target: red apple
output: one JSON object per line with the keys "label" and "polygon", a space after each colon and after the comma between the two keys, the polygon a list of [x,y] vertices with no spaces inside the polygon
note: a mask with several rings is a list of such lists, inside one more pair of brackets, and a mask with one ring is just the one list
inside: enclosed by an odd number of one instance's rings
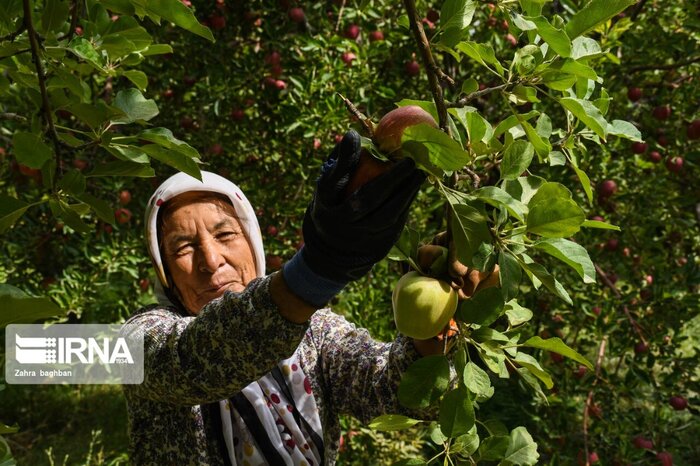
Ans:
{"label": "red apple", "polygon": [[147,278],[141,278],[139,282],[139,287],[141,290],[144,293],[148,291],[150,287],[150,280]]}
{"label": "red apple", "polygon": [[683,397],[679,396],[671,396],[669,400],[669,404],[673,407],[674,410],[681,411],[686,409],[688,405],[688,404],[687,400]]}
{"label": "red apple", "polygon": [[405,64],[404,68],[407,75],[412,77],[417,76],[420,72],[420,66],[417,61],[413,60],[411,60]]}
{"label": "red apple", "polygon": [[659,151],[651,151],[648,155],[649,160],[654,163],[659,163],[662,159],[663,158]]}
{"label": "red apple", "polygon": [[680,173],[682,170],[684,161],[682,157],[677,156],[666,159],[665,166],[666,164],[667,169],[673,173]]}
{"label": "red apple", "polygon": [[642,354],[648,352],[649,348],[648,344],[642,341],[635,344],[634,348],[634,352],[637,354]]}
{"label": "red apple", "polygon": [[39,176],[41,172],[41,170],[28,167],[28,166],[21,164],[20,163],[19,168],[20,173],[28,177],[35,177],[35,178]]}
{"label": "red apple", "polygon": [[574,372],[574,377],[578,379],[582,379],[584,377],[587,372],[587,367],[582,365],[580,365]]}
{"label": "red apple", "polygon": [[194,85],[197,81],[197,79],[195,76],[187,75],[188,76],[184,76],[183,79],[184,84],[190,87]]}
{"label": "red apple", "polygon": [[162,96],[167,99],[174,97],[174,92],[172,89],[168,88],[169,89],[165,89],[162,93]]}
{"label": "red apple", "polygon": [[320,139],[318,138],[314,138],[313,142],[313,146],[314,150],[318,150],[321,147],[322,143]]}
{"label": "red apple", "polygon": [[630,87],[627,94],[629,100],[633,102],[640,100],[643,94],[642,89],[637,87]]}
{"label": "red apple", "polygon": [[505,36],[506,43],[507,41],[512,47],[516,47],[518,44],[518,39],[513,35],[509,33]]}
{"label": "red apple", "polygon": [[670,106],[668,105],[662,105],[664,106],[659,106],[655,107],[652,111],[652,116],[657,119],[660,120],[664,120],[668,119],[671,115],[672,111]]}
{"label": "red apple", "polygon": [[599,185],[598,189],[598,193],[601,198],[606,199],[616,193],[618,188],[616,182],[613,180],[605,180]]}
{"label": "red apple", "polygon": [[283,261],[281,257],[277,255],[267,255],[266,258],[266,264],[268,269],[275,270],[280,269],[283,263]]}
{"label": "red apple", "polygon": [[382,31],[372,31],[370,34],[370,41],[373,42],[383,41],[384,39],[384,35]]}
{"label": "red apple", "polygon": [[212,154],[215,155],[221,155],[224,151],[223,147],[220,143],[216,143],[211,146],[210,147],[208,151]]}
{"label": "red apple", "polygon": [[119,202],[122,206],[126,206],[130,203],[132,198],[131,193],[127,190],[121,190],[119,194]]}
{"label": "red apple", "polygon": [[673,458],[671,453],[664,451],[657,453],[656,458],[661,461],[661,466],[672,466],[673,464]]}
{"label": "red apple", "polygon": [[218,15],[211,15],[209,18],[209,22],[212,28],[212,29],[219,30],[223,29],[226,25],[226,20],[224,16]]}
{"label": "red apple", "polygon": [[357,58],[356,55],[352,52],[344,52],[341,57],[342,61],[347,65],[345,66],[351,66],[353,61]]}
{"label": "red apple", "polygon": [[277,64],[270,66],[270,71],[272,76],[277,77],[281,76],[283,74],[284,70],[282,66],[278,64]]}
{"label": "red apple", "polygon": [[130,221],[132,215],[131,211],[125,208],[120,208],[115,211],[115,220],[120,224],[124,224]]}
{"label": "red apple", "polygon": [[345,198],[347,198],[365,184],[388,170],[393,165],[389,162],[382,161],[371,155],[367,151],[363,150],[360,155],[360,160],[356,169],[348,183],[345,189]]}
{"label": "red apple", "polygon": [[281,55],[278,51],[272,50],[264,59],[265,63],[269,64],[270,65],[277,65],[281,63]]}
{"label": "red apple", "polygon": [[349,24],[345,30],[345,37],[350,38],[348,39],[355,40],[359,36],[360,32],[360,28],[358,25],[354,24]]}
{"label": "red apple", "polygon": [[660,146],[665,147],[668,145],[668,140],[665,135],[659,135],[657,138],[657,142]]}
{"label": "red apple", "polygon": [[88,162],[86,160],[82,159],[74,159],[72,163],[73,166],[80,171],[81,171],[85,170],[88,166]]}
{"label": "red apple", "polygon": [[438,21],[440,17],[440,16],[439,12],[433,9],[430,9],[427,14],[426,16],[428,20],[434,23]]}
{"label": "red apple", "polygon": [[687,135],[688,139],[694,140],[700,138],[700,119],[696,119],[689,124],[687,128]]}
{"label": "red apple", "polygon": [[382,117],[374,131],[374,142],[381,151],[386,154],[390,154],[400,149],[402,136],[406,128],[419,124],[424,123],[436,128],[437,124],[432,115],[420,107],[415,105],[409,105],[392,110]]}
{"label": "red apple", "polygon": [[192,129],[194,125],[194,121],[191,117],[187,116],[183,116],[180,120],[180,124],[181,128],[186,129]]}
{"label": "red apple", "polygon": [[294,7],[296,8],[291,8],[288,13],[288,16],[292,22],[299,23],[303,23],[305,20],[305,14],[303,9],[299,7]]}
{"label": "red apple", "polygon": [[553,362],[557,363],[558,364],[563,362],[564,361],[564,357],[561,354],[553,352],[550,352],[550,356]]}
{"label": "red apple", "polygon": [[643,142],[634,142],[631,147],[633,153],[638,154],[642,154],[646,152],[649,145]]}
{"label": "red apple", "polygon": [[640,290],[640,298],[645,301],[647,301],[651,299],[653,295],[653,294],[651,290],[647,288]]}
{"label": "red apple", "polygon": [[609,238],[605,245],[605,249],[609,251],[613,251],[617,250],[619,244],[619,240],[615,238]]}
{"label": "red apple", "polygon": [[287,85],[285,81],[278,79],[276,80],[275,81],[275,88],[279,90],[283,90],[286,89]]}
{"label": "red apple", "polygon": [[596,306],[591,309],[591,311],[597,316],[599,316],[601,314],[602,310],[602,308],[598,306]]}
{"label": "red apple", "polygon": [[650,286],[653,284],[653,276],[651,275],[646,275],[645,280],[646,284]]}
{"label": "red apple", "polygon": [[243,110],[239,108],[236,108],[231,111],[230,116],[233,121],[241,121],[245,118],[245,114]]}
{"label": "red apple", "polygon": [[633,444],[636,448],[641,449],[653,449],[653,441],[642,436],[636,436],[633,440]]}
{"label": "red apple", "polygon": [[266,233],[270,236],[277,236],[278,232],[278,231],[277,227],[273,225],[269,225],[266,229]]}

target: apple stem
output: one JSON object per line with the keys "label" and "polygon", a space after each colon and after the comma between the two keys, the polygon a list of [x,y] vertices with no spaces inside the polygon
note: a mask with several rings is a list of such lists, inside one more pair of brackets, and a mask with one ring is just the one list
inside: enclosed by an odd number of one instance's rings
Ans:
{"label": "apple stem", "polygon": [[344,96],[339,93],[338,94],[345,104],[349,112],[359,120],[369,135],[370,139],[374,137],[374,131],[372,121],[358,110],[356,106],[348,99]]}

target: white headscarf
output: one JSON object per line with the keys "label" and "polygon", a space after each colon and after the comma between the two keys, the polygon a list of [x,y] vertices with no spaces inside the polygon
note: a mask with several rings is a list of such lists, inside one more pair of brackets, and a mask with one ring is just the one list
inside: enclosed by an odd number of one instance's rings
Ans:
{"label": "white headscarf", "polygon": [[174,305],[164,291],[171,286],[167,281],[159,246],[157,227],[158,214],[162,205],[169,200],[183,193],[193,191],[203,191],[223,194],[229,198],[234,208],[241,226],[251,245],[255,260],[257,277],[263,277],[265,273],[265,255],[260,227],[254,209],[241,190],[232,182],[214,173],[203,171],[201,181],[185,173],[181,172],[172,176],[163,182],[156,190],[150,199],[146,207],[145,222],[147,245],[150,256],[158,278],[155,288],[156,296],[161,305]]}

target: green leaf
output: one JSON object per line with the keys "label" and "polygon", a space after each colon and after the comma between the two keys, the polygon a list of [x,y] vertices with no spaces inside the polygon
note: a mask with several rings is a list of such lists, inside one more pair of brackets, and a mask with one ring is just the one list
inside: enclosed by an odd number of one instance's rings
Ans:
{"label": "green leaf", "polygon": [[527,219],[527,231],[532,233],[551,238],[560,238],[572,236],[579,231],[581,225],[585,220],[585,215],[582,209],[573,200],[567,199],[558,198],[545,202],[540,202],[531,207]]}
{"label": "green leaf", "polygon": [[484,401],[489,399],[494,393],[494,389],[492,385],[488,374],[476,364],[471,361],[467,363],[463,372],[463,380],[465,385],[470,392],[477,396],[478,401]]}
{"label": "green leaf", "polygon": [[484,44],[468,41],[464,41],[457,44],[456,48],[477,62],[490,69],[489,65],[491,65],[495,68],[495,72],[501,76],[504,74],[504,70],[499,60],[496,58],[494,50],[492,46],[488,44]]}
{"label": "green leaf", "polygon": [[440,40],[440,42],[449,47],[453,47],[461,40],[473,18],[476,7],[474,0],[446,0],[442,5],[440,19],[444,32]]}
{"label": "green leaf", "polygon": [[392,462],[392,466],[427,466],[427,463],[423,460],[419,458],[411,458],[409,459],[403,459],[393,463]]}
{"label": "green leaf", "polygon": [[565,31],[558,29],[551,25],[547,19],[541,15],[537,17],[525,17],[525,20],[533,22],[536,26],[539,34],[546,43],[559,55],[565,57],[569,57],[571,54],[571,41]]}
{"label": "green leaf", "polygon": [[8,230],[24,213],[31,205],[17,199],[13,197],[2,194],[0,194],[0,234],[1,234]]}
{"label": "green leaf", "polygon": [[540,113],[534,110],[525,114],[511,115],[500,122],[494,130],[493,137],[500,137],[504,133],[514,127],[521,124],[521,121],[526,121],[540,114]]}
{"label": "green leaf", "polygon": [[82,194],[86,188],[86,182],[85,177],[80,171],[76,170],[70,170],[58,181],[57,186],[60,189],[62,189],[71,194],[76,195]]}
{"label": "green leaf", "polygon": [[176,150],[167,149],[155,144],[149,144],[141,147],[143,151],[153,158],[169,165],[201,181],[201,174],[198,164],[197,166],[198,159],[194,159]]}
{"label": "green leaf", "polygon": [[447,389],[449,384],[450,374],[449,362],[444,355],[434,355],[425,357],[419,359],[409,366],[402,376],[398,391],[398,400],[404,407],[416,409],[428,407],[440,397]]}
{"label": "green leaf", "polygon": [[615,225],[609,224],[608,223],[594,220],[585,220],[582,225],[582,227],[602,229],[618,231],[621,231],[620,227]]}
{"label": "green leaf", "polygon": [[51,199],[49,202],[50,209],[55,216],[63,220],[66,225],[80,233],[86,233],[91,231],[91,227],[84,223],[80,217],[80,213],[76,212],[76,206],[67,204],[63,201],[58,201]]}
{"label": "green leaf", "polygon": [[145,98],[138,89],[132,88],[118,92],[113,105],[124,112],[124,116],[112,120],[116,123],[132,123],[138,121],[147,121],[155,117],[159,112],[157,105],[154,100]]}
{"label": "green leaf", "polygon": [[32,297],[28,295],[21,290],[11,285],[4,283],[0,285],[0,300],[3,304],[0,314],[0,329],[4,329],[8,324],[18,324],[33,323],[37,321],[62,314],[63,312],[60,308],[49,299],[42,297]]}
{"label": "green leaf", "polygon": [[605,140],[609,124],[596,106],[592,102],[585,100],[568,97],[559,99],[560,104],[569,111],[589,128],[595,132],[601,139]]}
{"label": "green leaf", "polygon": [[400,261],[406,261],[417,256],[417,252],[418,244],[420,240],[420,236],[418,232],[405,225],[399,238],[390,251],[387,257],[391,260]]}
{"label": "green leaf", "polygon": [[155,170],[148,164],[137,163],[125,161],[115,161],[95,166],[93,170],[85,176],[87,177],[108,176],[122,176],[145,177],[151,177],[155,176]]}
{"label": "green leaf", "polygon": [[594,56],[598,55],[602,53],[600,46],[597,41],[591,38],[585,37],[576,37],[572,42],[572,49],[571,58],[577,60],[581,58]]}
{"label": "green leaf", "polygon": [[545,387],[549,389],[553,388],[554,384],[550,375],[544,370],[536,359],[530,355],[522,352],[518,352],[514,360],[521,366],[527,369],[532,374],[544,383]]}
{"label": "green leaf", "polygon": [[517,427],[511,431],[510,440],[509,445],[504,458],[499,464],[499,466],[514,466],[518,465],[525,466],[535,465],[539,457],[537,450],[537,444],[535,443],[525,427]]}
{"label": "green leaf", "polygon": [[518,199],[524,204],[528,205],[532,198],[537,192],[540,187],[545,183],[545,179],[531,175],[529,176],[520,177],[513,181],[512,180],[508,180],[503,183],[504,190],[510,194],[513,198]]}
{"label": "green leaf", "polygon": [[467,434],[471,430],[475,423],[475,417],[474,408],[468,392],[465,387],[459,386],[446,394],[441,403],[439,413],[439,421],[441,428],[443,434],[449,437],[456,437]]}
{"label": "green leaf", "polygon": [[148,155],[140,149],[140,146],[131,145],[111,144],[101,146],[118,159],[139,164],[144,164],[148,165],[150,162]]}
{"label": "green leaf", "polygon": [[501,179],[513,180],[517,179],[529,166],[532,161],[534,154],[534,146],[529,142],[521,140],[517,140],[508,146],[505,151],[500,165],[501,175]]}
{"label": "green leaf", "polygon": [[612,124],[609,124],[607,128],[607,133],[611,135],[615,135],[623,138],[638,142],[642,142],[642,136],[639,130],[631,123],[627,121],[623,120],[613,120]]}
{"label": "green leaf", "polygon": [[0,422],[0,435],[7,434],[15,433],[19,431],[19,425],[16,424],[12,426],[5,425],[4,423]]}
{"label": "green leaf", "polygon": [[574,269],[582,279],[584,283],[595,283],[596,272],[593,264],[586,249],[580,245],[572,241],[564,239],[546,239],[539,241],[532,246],[535,248],[541,250],[565,263]]}
{"label": "green leaf", "polygon": [[402,137],[402,144],[408,141],[418,142],[425,146],[428,150],[428,156],[431,163],[440,168],[446,171],[453,171],[463,168],[470,160],[469,154],[463,150],[460,144],[450,137],[444,132],[425,123],[409,127],[405,130]]}
{"label": "green leaf", "polygon": [[128,70],[122,74],[138,87],[142,91],[146,89],[148,85],[148,77],[144,72],[136,70]]}
{"label": "green leaf", "polygon": [[110,205],[105,201],[97,198],[87,193],[82,193],[73,197],[88,205],[94,210],[99,218],[104,222],[110,224],[114,224],[115,220],[113,211]]}
{"label": "green leaf", "polygon": [[505,308],[505,313],[511,326],[515,327],[531,320],[533,316],[533,312],[529,309],[521,306],[513,299],[506,303]]}
{"label": "green leaf", "polygon": [[478,82],[473,78],[469,78],[462,83],[461,92],[463,94],[470,94],[474,92],[478,91],[479,87]]}
{"label": "green leaf", "polygon": [[104,62],[102,56],[95,49],[92,43],[84,38],[79,36],[75,36],[68,45],[68,49],[80,58],[85,60],[99,71],[104,72]]}
{"label": "green leaf", "polygon": [[540,159],[541,160],[545,159],[548,155],[551,150],[551,144],[547,139],[543,139],[528,122],[520,118],[519,114],[518,116],[520,123],[528,138],[533,145],[535,151]]}
{"label": "green leaf", "polygon": [[75,115],[80,120],[96,131],[105,123],[111,119],[118,117],[123,119],[124,115],[120,109],[107,105],[103,102],[98,102],[93,104],[83,103],[78,103],[72,104],[66,107],[66,110]]}
{"label": "green leaf", "polygon": [[460,436],[455,439],[450,448],[450,451],[454,453],[458,453],[461,455],[472,455],[478,449],[480,441],[478,433],[476,427],[473,427],[469,433]]}
{"label": "green leaf", "polygon": [[522,276],[522,271],[520,266],[514,256],[509,252],[503,250],[499,252],[499,270],[501,288],[503,295],[504,301],[508,301],[517,296]]}
{"label": "green leaf", "polygon": [[138,136],[139,139],[152,142],[168,149],[174,150],[194,159],[198,159],[199,155],[196,149],[185,142],[176,138],[169,129],[159,127],[157,128],[152,128],[142,131]]}
{"label": "green leaf", "polygon": [[564,300],[567,304],[572,305],[573,303],[568,293],[557,279],[552,276],[542,265],[532,262],[520,262],[521,267],[527,272],[536,288],[540,288],[538,283],[544,284],[547,289],[554,294]]}
{"label": "green leaf", "polygon": [[487,326],[494,322],[502,315],[505,302],[500,288],[496,287],[490,287],[479,291],[469,299],[462,301],[458,309],[456,314],[459,319],[469,323]]}
{"label": "green leaf", "polygon": [[575,164],[572,163],[575,172],[580,181],[585,193],[588,200],[589,204],[593,202],[593,194],[590,180],[586,173],[582,170]]}
{"label": "green leaf", "polygon": [[215,41],[210,29],[200,24],[197,20],[192,10],[186,6],[179,0],[131,0],[135,7],[141,8],[150,16],[161,17],[170,22],[182,28],[213,42]]}
{"label": "green leaf", "polygon": [[422,422],[421,420],[413,419],[403,415],[391,414],[384,415],[380,415],[369,422],[368,426],[370,429],[382,431],[397,431],[409,428],[417,424]]}
{"label": "green leaf", "polygon": [[449,113],[455,116],[465,129],[467,131],[468,139],[472,145],[477,142],[480,141],[487,143],[493,136],[493,130],[489,122],[485,119],[472,107],[462,107],[460,108],[452,108],[448,110]]}
{"label": "green leaf", "polygon": [[[553,199],[565,199],[569,200],[572,199],[572,195],[568,188],[559,183],[553,182],[545,182],[539,186],[534,194],[528,202],[528,206],[532,207],[536,204],[549,201]],[[528,177],[529,179],[533,177]]]}
{"label": "green leaf", "polygon": [[502,189],[494,186],[487,186],[474,191],[473,193],[477,198],[487,203],[496,207],[505,207],[511,215],[520,220],[524,219],[528,212],[528,207],[512,197],[512,196]]}
{"label": "green leaf", "polygon": [[593,371],[593,366],[587,359],[577,352],[569,347],[559,338],[555,337],[544,340],[538,336],[534,336],[521,344],[524,346],[555,352],[586,366]]}
{"label": "green leaf", "polygon": [[13,136],[13,144],[15,156],[19,163],[35,169],[40,169],[48,160],[52,158],[52,151],[50,147],[44,143],[38,134],[26,132],[16,132]]}
{"label": "green leaf", "polygon": [[490,461],[494,461],[501,460],[505,455],[510,443],[510,437],[508,436],[506,430],[506,435],[493,435],[487,438],[482,441],[478,451],[481,460]]}
{"label": "green leaf", "polygon": [[575,84],[577,79],[575,75],[554,70],[548,70],[542,73],[542,80],[546,86],[554,90],[561,91],[567,91]]}
{"label": "green leaf", "polygon": [[574,39],[601,24],[624,10],[629,6],[637,2],[637,0],[592,0],[572,17],[567,24],[565,29],[569,38]]}
{"label": "green leaf", "polygon": [[141,53],[144,57],[149,56],[165,54],[173,53],[173,50],[171,46],[167,44],[154,44],[151,45]]}
{"label": "green leaf", "polygon": [[468,266],[473,266],[472,258],[482,242],[491,242],[491,234],[488,225],[488,219],[480,210],[470,205],[464,204],[451,204],[453,209],[454,214],[452,224],[452,235],[455,240],[456,254],[459,261]]}
{"label": "green leaf", "polygon": [[46,0],[44,4],[41,19],[41,26],[38,30],[45,36],[52,32],[55,34],[67,20],[69,12],[69,2],[62,0]]}

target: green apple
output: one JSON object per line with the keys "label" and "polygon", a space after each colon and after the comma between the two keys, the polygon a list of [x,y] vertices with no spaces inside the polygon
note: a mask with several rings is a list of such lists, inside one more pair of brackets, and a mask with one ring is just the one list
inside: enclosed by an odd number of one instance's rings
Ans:
{"label": "green apple", "polygon": [[395,287],[392,298],[394,317],[397,329],[403,334],[416,339],[428,339],[437,335],[447,325],[457,309],[458,295],[446,282],[411,271],[402,276]]}

